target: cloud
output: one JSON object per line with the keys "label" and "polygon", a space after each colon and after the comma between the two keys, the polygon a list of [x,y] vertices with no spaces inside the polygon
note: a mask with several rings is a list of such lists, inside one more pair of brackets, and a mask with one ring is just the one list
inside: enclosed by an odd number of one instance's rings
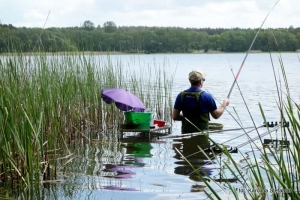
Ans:
{"label": "cloud", "polygon": [[[240,20],[244,15],[246,19],[248,15],[253,14],[251,10],[256,9],[256,4],[252,1],[246,1],[242,3],[237,4],[236,1],[222,2],[213,1],[204,3],[203,5],[199,6],[199,1],[192,6],[188,6],[180,7],[180,9],[177,7],[161,9],[142,9],[139,11],[134,11],[132,10],[126,13],[117,11],[113,13],[114,19],[117,25],[120,24],[130,25],[133,20],[141,25],[156,26],[172,26],[189,27],[193,28],[198,27],[220,27],[224,24],[234,24],[230,27],[236,27],[245,25],[248,20]],[[260,25],[257,23],[256,27]],[[231,22],[235,21],[235,23]]]}
{"label": "cloud", "polygon": [[[117,0],[103,0],[99,1],[93,0],[43,0],[45,1],[33,0],[20,1],[18,0],[5,0],[1,4],[0,17],[1,23],[10,23],[16,26],[43,27],[50,10],[50,15],[45,27],[61,27],[80,26],[84,21],[88,20],[92,21],[96,25],[102,25],[107,21],[114,21],[119,26],[156,26],[189,27],[194,28],[205,27],[209,27],[213,28],[220,27],[230,28],[234,27],[249,28],[255,28],[259,27],[265,17],[277,0],[184,0]],[[297,9],[300,7],[300,0],[281,0],[271,13],[266,23],[266,26],[273,27],[287,27],[291,25],[295,27],[299,27],[300,20]]]}

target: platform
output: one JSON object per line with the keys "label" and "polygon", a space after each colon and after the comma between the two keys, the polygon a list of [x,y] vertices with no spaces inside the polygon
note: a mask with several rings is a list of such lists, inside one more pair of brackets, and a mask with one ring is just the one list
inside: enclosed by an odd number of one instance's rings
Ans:
{"label": "platform", "polygon": [[119,128],[120,137],[118,138],[123,138],[123,134],[126,133],[143,133],[143,135],[145,138],[147,134],[149,139],[150,139],[151,135],[151,134],[156,133],[162,134],[162,133],[166,134],[170,134],[171,132],[171,125],[166,125],[163,127],[144,129],[134,129],[122,128],[122,125],[120,129]]}

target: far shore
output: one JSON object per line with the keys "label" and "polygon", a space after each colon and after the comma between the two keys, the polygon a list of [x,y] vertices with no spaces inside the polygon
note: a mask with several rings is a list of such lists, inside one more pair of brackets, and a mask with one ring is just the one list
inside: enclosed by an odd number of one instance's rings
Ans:
{"label": "far shore", "polygon": [[[135,52],[130,52],[110,51],[76,51],[68,52],[70,51],[62,52],[22,52],[23,55],[29,55],[44,54],[46,53],[47,55],[60,54],[73,54],[77,55],[81,54],[96,55],[125,55],[144,54],[237,54],[246,53],[246,51],[244,52],[228,52],[213,50],[209,50],[205,52],[204,50],[194,50],[194,51],[186,53],[174,52],[161,52],[155,53]],[[280,52],[276,51],[270,52],[273,53],[299,53],[300,51],[300,49],[299,49],[295,51],[284,51]],[[21,53],[14,53],[10,52],[12,53],[0,53],[0,55],[4,55],[2,56],[9,55],[17,55]],[[250,53],[269,53],[259,50],[251,50]]]}

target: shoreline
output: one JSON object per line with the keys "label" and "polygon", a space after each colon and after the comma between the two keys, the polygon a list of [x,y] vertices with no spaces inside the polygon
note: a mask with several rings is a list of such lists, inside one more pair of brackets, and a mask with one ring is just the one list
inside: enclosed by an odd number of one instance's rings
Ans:
{"label": "shoreline", "polygon": [[[101,51],[78,51],[68,52],[70,51],[62,52],[21,52],[23,53],[14,52],[0,53],[0,55],[4,56],[13,55],[20,55],[18,54],[27,55],[37,55],[41,54],[52,55],[58,55],[56,54],[65,55],[78,55],[82,54],[93,55],[124,55],[147,54],[242,54],[247,53],[247,51],[243,52],[227,52],[212,50],[210,50],[206,52],[204,52],[204,50],[196,51],[198,50],[191,52],[187,53],[177,52],[161,52],[153,53],[135,52],[128,53],[128,52],[111,51],[105,52]],[[271,51],[271,53],[300,53],[300,48],[299,50],[293,51],[284,51],[280,52],[276,51]],[[257,53],[261,54],[266,53],[270,53],[259,50],[252,50],[248,53]]]}

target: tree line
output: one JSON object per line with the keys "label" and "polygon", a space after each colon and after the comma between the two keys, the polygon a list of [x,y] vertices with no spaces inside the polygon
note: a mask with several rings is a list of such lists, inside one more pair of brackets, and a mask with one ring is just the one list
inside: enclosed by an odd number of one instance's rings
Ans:
{"label": "tree line", "polygon": [[[140,26],[136,27],[132,26],[128,27],[117,27],[115,23],[111,21],[105,22],[102,27],[99,24],[96,28],[93,22],[86,20],[82,26],[57,28],[53,27],[44,29],[40,28],[16,27],[11,24],[0,24],[0,53],[13,52],[54,52],[77,51],[91,51],[100,52],[115,51],[129,53],[188,53],[200,51],[208,52],[209,50],[227,52],[243,52],[247,51],[258,29],[224,28],[191,28],[169,27],[144,27]],[[300,45],[300,28],[291,27],[287,28],[267,29],[261,30],[251,50],[264,51],[295,51],[299,49]]]}

